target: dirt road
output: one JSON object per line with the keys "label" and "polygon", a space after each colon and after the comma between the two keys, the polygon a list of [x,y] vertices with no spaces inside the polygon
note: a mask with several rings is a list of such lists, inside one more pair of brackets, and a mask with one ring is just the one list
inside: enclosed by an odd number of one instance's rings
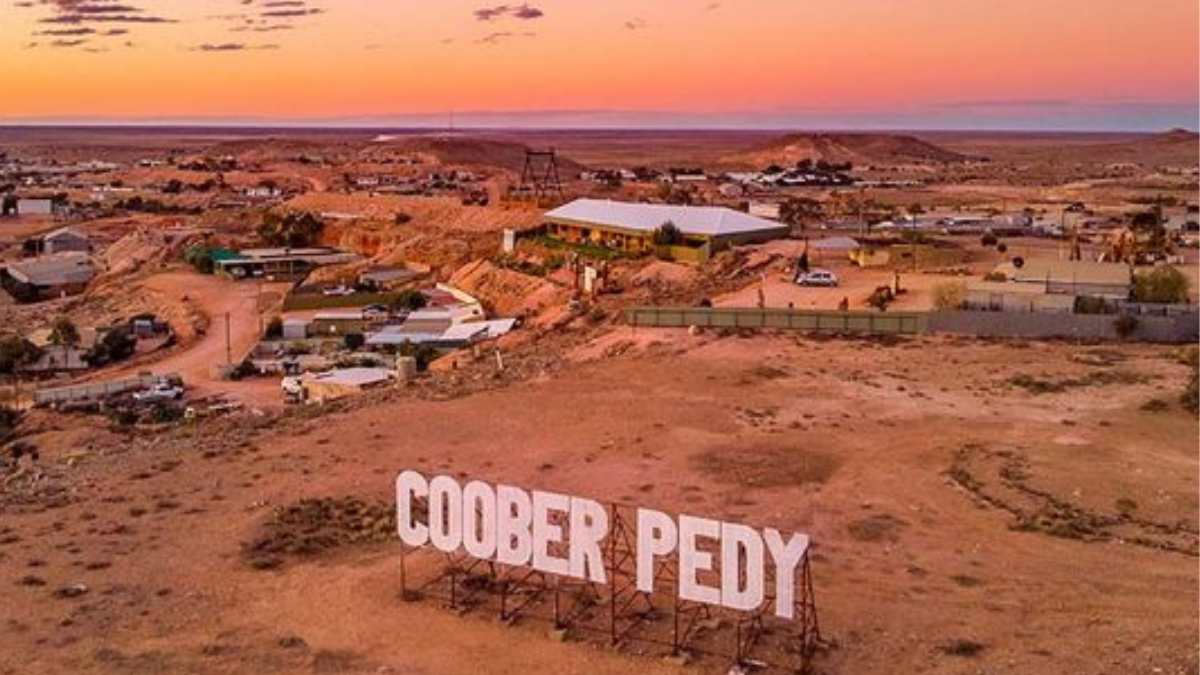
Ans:
{"label": "dirt road", "polygon": [[149,364],[139,363],[104,373],[105,378],[123,377],[149,369],[157,373],[177,373],[182,376],[191,394],[198,397],[225,394],[252,407],[276,407],[281,405],[277,380],[270,378],[233,382],[217,379],[215,370],[223,364],[241,361],[257,341],[263,326],[286,292],[287,284],[271,283],[236,282],[222,277],[203,275],[181,270],[168,272],[150,277],[142,283],[143,290],[161,297],[161,303],[186,305],[189,313],[201,320],[207,317],[207,327],[192,334],[189,326],[175,326],[182,342],[172,353]]}

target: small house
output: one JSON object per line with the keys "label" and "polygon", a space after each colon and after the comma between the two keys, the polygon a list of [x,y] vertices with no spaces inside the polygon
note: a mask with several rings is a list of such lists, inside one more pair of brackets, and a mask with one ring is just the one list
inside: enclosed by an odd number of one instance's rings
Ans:
{"label": "small house", "polygon": [[376,291],[385,291],[395,289],[422,276],[419,271],[397,266],[383,266],[370,268],[360,273],[358,279],[358,284]]}
{"label": "small house", "polygon": [[28,302],[68,296],[83,292],[96,273],[87,255],[79,252],[69,253],[35,258],[9,264],[0,275],[0,280],[8,291],[19,301]]}
{"label": "small house", "polygon": [[49,216],[54,215],[57,211],[57,207],[54,200],[49,198],[22,198],[17,201],[17,209],[16,214],[19,216]]}
{"label": "small house", "polygon": [[339,337],[354,333],[362,334],[370,324],[361,309],[354,310],[332,310],[319,312],[314,315],[310,325],[309,332],[312,337]]}
{"label": "small house", "polygon": [[1047,293],[1100,298],[1115,300],[1126,300],[1129,296],[1132,282],[1130,268],[1125,264],[1104,262],[1031,259],[1018,265],[1012,262],[1000,264],[993,273],[1011,282],[1040,286]]}
{"label": "small house", "polygon": [[864,247],[854,238],[845,236],[834,236],[816,240],[811,243],[811,249],[818,260],[823,261],[836,259],[853,260],[855,254]]}
{"label": "small house", "polygon": [[386,386],[395,376],[393,371],[381,368],[346,368],[321,373],[305,375],[300,380],[303,400],[308,403],[319,404],[338,399],[358,395],[366,391]]}
{"label": "small house", "polygon": [[92,249],[91,241],[87,236],[69,227],[64,227],[43,235],[37,239],[36,252],[40,254],[51,255],[55,254],[73,252],[90,253]]}
{"label": "small house", "polygon": [[1075,305],[1075,296],[1071,295],[1049,293],[1039,285],[1004,282],[982,281],[971,281],[966,284],[966,292],[964,300],[965,308],[972,311],[1072,313]]}
{"label": "small house", "polygon": [[311,324],[309,320],[300,318],[287,318],[282,320],[282,330],[281,337],[285,340],[302,340],[308,338]]}

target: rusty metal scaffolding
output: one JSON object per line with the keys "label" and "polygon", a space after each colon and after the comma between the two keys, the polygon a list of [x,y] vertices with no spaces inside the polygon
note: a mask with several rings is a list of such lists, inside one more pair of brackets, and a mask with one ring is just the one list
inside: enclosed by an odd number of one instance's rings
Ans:
{"label": "rusty metal scaffolding", "polygon": [[[655,565],[655,593],[640,591],[636,585],[636,537],[628,515],[635,507],[609,504],[610,531],[603,552],[607,585],[552,575],[528,568],[473,558],[459,551],[451,554],[401,546],[400,567],[401,598],[406,601],[436,598],[458,613],[483,609],[494,611],[502,621],[512,624],[523,618],[549,621],[554,628],[607,640],[614,647],[635,643],[665,648],[668,654],[722,659],[734,664],[807,673],[821,641],[810,561],[807,551],[797,568],[794,580],[794,619],[785,620],[766,610],[775,606],[775,570],[769,570],[763,584],[770,589],[758,611],[739,612],[679,598],[676,591],[679,575],[677,555],[665,556]],[[441,563],[421,579],[411,579],[408,558],[422,551]]]}
{"label": "rusty metal scaffolding", "polygon": [[557,152],[552,148],[544,151],[527,150],[520,181],[516,191],[516,196],[541,204],[545,200],[552,199],[560,202],[565,201],[565,194],[557,163]]}

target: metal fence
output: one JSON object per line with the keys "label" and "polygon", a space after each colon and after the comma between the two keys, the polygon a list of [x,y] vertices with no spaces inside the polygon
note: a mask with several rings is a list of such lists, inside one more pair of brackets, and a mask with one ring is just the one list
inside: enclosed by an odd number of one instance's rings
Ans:
{"label": "metal fence", "polygon": [[896,335],[917,335],[926,331],[926,315],[922,313],[906,312],[829,311],[794,309],[724,308],[707,308],[635,307],[627,311],[627,320],[631,326],[658,327],[687,327],[745,329],[774,329],[826,333]]}
{"label": "metal fence", "polygon": [[927,329],[932,333],[958,334],[989,338],[1063,339],[1097,341],[1128,341],[1171,344],[1195,342],[1200,334],[1200,316],[1193,312],[1159,316],[1146,314],[1138,316],[1124,315],[1135,320],[1128,323],[1123,332],[1118,325],[1120,315],[1063,314],[1016,312],[951,311],[930,313],[927,318]]}
{"label": "metal fence", "polygon": [[635,307],[626,311],[630,326],[684,328],[693,326],[704,328],[793,330],[814,333],[913,336],[931,333],[966,335],[987,338],[1066,339],[1101,341],[1129,341],[1159,343],[1180,343],[1195,342],[1200,334],[1200,320],[1193,306],[1190,311],[1174,309],[1166,316],[1142,314],[1123,331],[1118,328],[1116,315],[1061,314],[1038,312],[945,311],[937,312],[889,312],[738,308]]}
{"label": "metal fence", "polygon": [[118,380],[92,382],[37,390],[34,395],[34,404],[39,406],[97,400],[147,388],[163,381],[181,381],[178,374],[157,375],[148,373],[144,373],[137,376]]}

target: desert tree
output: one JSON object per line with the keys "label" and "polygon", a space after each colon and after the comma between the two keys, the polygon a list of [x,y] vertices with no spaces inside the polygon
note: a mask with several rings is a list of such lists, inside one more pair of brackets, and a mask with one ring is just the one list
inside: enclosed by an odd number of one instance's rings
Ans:
{"label": "desert tree", "polygon": [[48,339],[50,344],[60,348],[63,354],[63,365],[69,365],[69,350],[77,346],[81,341],[81,336],[75,324],[66,316],[59,316],[53,324]]}

